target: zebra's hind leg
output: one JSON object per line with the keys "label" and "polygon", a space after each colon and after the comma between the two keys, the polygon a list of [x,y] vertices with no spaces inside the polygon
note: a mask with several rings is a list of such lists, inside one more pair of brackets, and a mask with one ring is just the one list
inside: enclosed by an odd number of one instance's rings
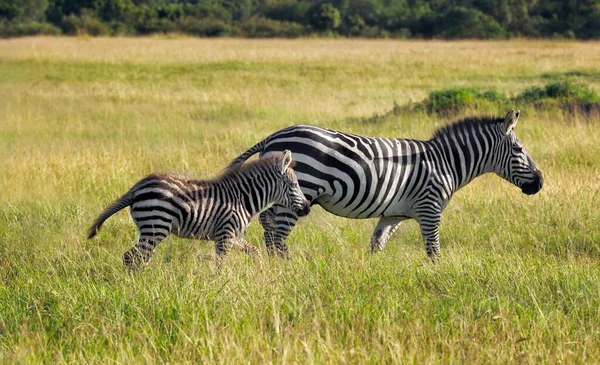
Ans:
{"label": "zebra's hind leg", "polygon": [[405,218],[395,217],[381,217],[376,227],[371,240],[370,245],[371,252],[374,253],[382,251],[389,239],[398,228],[401,222]]}
{"label": "zebra's hind leg", "polygon": [[165,237],[156,235],[151,237],[140,237],[137,244],[129,250],[125,252],[123,256],[123,260],[124,266],[128,269],[133,271],[138,269],[147,264],[151,257],[153,252],[157,246]]}

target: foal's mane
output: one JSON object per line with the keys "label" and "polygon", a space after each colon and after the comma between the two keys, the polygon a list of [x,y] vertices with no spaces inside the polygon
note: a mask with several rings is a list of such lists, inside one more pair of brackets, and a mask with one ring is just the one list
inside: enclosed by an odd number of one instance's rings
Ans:
{"label": "foal's mane", "polygon": [[[255,170],[273,166],[277,166],[281,164],[284,158],[284,154],[280,152],[276,152],[263,157],[241,164],[230,166],[224,169],[220,175],[214,179],[215,181],[223,179],[232,176],[246,173]],[[293,167],[295,161],[291,162],[290,167]]]}

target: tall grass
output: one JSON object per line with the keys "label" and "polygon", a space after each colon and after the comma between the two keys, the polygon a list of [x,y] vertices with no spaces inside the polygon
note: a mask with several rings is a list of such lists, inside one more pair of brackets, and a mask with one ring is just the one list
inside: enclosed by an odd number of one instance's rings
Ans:
{"label": "tall grass", "polygon": [[[580,119],[558,109],[536,109],[526,104],[510,106],[523,112],[516,130],[542,169],[546,183],[540,194],[528,197],[496,176],[481,177],[456,194],[442,218],[441,236],[443,259],[437,266],[428,264],[416,223],[404,222],[381,255],[370,255],[367,250],[375,221],[337,218],[316,207],[289,237],[291,260],[267,259],[259,267],[242,254],[231,253],[221,274],[214,273],[214,245],[169,237],[158,249],[147,270],[131,276],[122,269],[121,256],[135,241],[135,228],[125,212],[110,219],[96,240],[85,241],[85,232],[94,216],[141,177],[152,171],[173,171],[200,177],[214,176],[232,158],[276,129],[295,123],[307,123],[371,135],[427,139],[436,128],[461,115],[507,112],[485,105],[442,118],[422,112],[392,116],[368,124],[361,121],[392,106],[421,101],[432,91],[453,88],[494,88],[509,96],[546,84],[548,76],[568,72],[595,91],[600,90],[600,63],[599,42],[417,42],[322,40],[254,40],[25,38],[0,42],[0,321],[0,362],[29,363],[45,362],[292,363],[595,363],[600,356],[600,152],[598,118]],[[260,245],[262,232],[256,221],[246,236],[249,241]]]}

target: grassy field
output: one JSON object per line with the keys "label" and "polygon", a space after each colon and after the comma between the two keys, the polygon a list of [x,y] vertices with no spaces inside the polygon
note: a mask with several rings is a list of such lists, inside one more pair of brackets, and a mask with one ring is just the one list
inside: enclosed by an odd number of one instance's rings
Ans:
{"label": "grassy field", "polygon": [[[144,175],[154,171],[183,173],[198,177],[214,176],[233,157],[275,130],[292,124],[307,123],[363,134],[424,139],[454,118],[423,114],[402,115],[371,124],[359,121],[403,104],[421,101],[430,91],[460,86],[493,87],[509,95],[543,83],[549,75],[570,75],[600,92],[600,43],[534,41],[448,42],[337,40],[258,40],[28,38],[0,41],[0,363],[77,362],[106,364],[132,362],[190,363],[600,363],[600,119],[575,117],[559,110],[536,110],[526,105],[513,105],[522,111],[517,132],[545,174],[545,186],[537,196],[524,196],[517,188],[493,175],[481,177],[456,194],[443,216],[441,231],[442,261],[437,265],[428,264],[416,222],[404,223],[381,255],[370,255],[367,248],[376,221],[341,219],[316,208],[289,237],[291,260],[263,258],[262,269],[239,252],[229,254],[222,274],[215,274],[213,243],[168,238],[158,249],[147,270],[130,276],[122,269],[121,254],[135,243],[136,231],[125,211],[110,219],[97,239],[85,241],[86,230],[97,213]],[[264,250],[261,227],[255,221],[246,237]],[[507,110],[468,110],[456,116],[488,113],[505,114]]]}

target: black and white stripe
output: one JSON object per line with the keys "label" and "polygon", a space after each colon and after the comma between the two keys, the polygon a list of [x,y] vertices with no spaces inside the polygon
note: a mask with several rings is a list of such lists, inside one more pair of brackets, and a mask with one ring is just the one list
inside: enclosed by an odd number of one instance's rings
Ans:
{"label": "black and white stripe", "polygon": [[258,253],[257,249],[243,240],[243,236],[253,216],[273,202],[301,216],[309,214],[309,204],[299,187],[297,179],[292,168],[294,164],[290,150],[283,153],[277,153],[235,168],[230,168],[221,176],[213,180],[191,180],[183,176],[170,174],[163,175],[153,174],[143,179],[102,213],[94,222],[90,230],[88,238],[94,237],[106,219],[127,206],[131,206],[131,215],[140,232],[140,238],[135,247],[125,253],[124,261],[127,266],[135,266],[150,259],[152,253],[158,244],[171,233],[184,238],[212,240],[216,242],[216,253],[220,256],[226,253],[229,247],[236,247],[247,253]]}
{"label": "black and white stripe", "polygon": [[[514,132],[519,113],[512,110],[504,118],[484,117],[467,118],[438,130],[430,140],[375,138],[304,125],[293,126],[274,133],[232,161],[231,166],[238,165],[254,154],[266,155],[287,149],[293,151],[297,165],[295,170],[302,190],[311,204],[318,204],[331,213],[348,218],[380,218],[370,243],[373,251],[380,251],[403,220],[414,219],[419,223],[428,255],[432,258],[439,255],[439,226],[441,214],[454,192],[484,173],[494,172],[519,187],[527,194],[537,193],[543,185],[542,175]],[[287,248],[284,241],[298,220],[297,214],[284,207],[276,205],[259,215],[265,231],[265,242],[270,253],[286,254]]]}

